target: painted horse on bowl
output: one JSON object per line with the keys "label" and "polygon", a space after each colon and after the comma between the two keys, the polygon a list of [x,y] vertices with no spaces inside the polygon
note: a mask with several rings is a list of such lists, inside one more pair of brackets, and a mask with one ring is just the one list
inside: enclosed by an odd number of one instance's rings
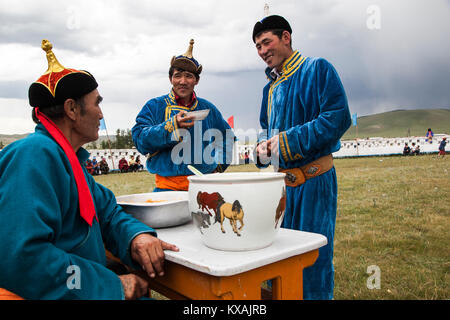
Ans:
{"label": "painted horse on bowl", "polygon": [[[219,221],[221,225],[221,232],[225,233],[223,226],[223,221],[228,218],[232,227],[233,231],[238,235],[236,236],[241,236],[240,232],[243,228],[244,224],[243,220],[244,212],[240,203],[237,199],[232,203],[227,203],[221,198],[217,207],[216,218],[215,222]],[[237,226],[237,221],[241,224],[238,230]]]}
{"label": "painted horse on bowl", "polygon": [[208,209],[212,209],[217,216],[217,209],[219,202],[219,201],[223,201],[223,197],[217,192],[211,193],[203,192],[199,191],[197,195],[197,202],[199,206],[199,209],[204,210],[206,210],[211,217],[213,216],[209,210]]}

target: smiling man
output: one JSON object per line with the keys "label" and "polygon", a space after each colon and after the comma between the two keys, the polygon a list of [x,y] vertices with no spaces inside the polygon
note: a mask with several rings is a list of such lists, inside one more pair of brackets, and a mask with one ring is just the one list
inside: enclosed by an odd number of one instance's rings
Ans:
{"label": "smiling man", "polygon": [[34,133],[9,145],[0,152],[0,271],[0,287],[27,299],[136,299],[149,293],[147,280],[132,273],[118,275],[106,267],[107,262],[105,248],[130,267],[147,271],[149,278],[163,275],[164,249],[179,250],[174,246],[158,239],[154,230],[130,216],[118,205],[112,192],[96,182],[83,165],[90,155],[81,145],[97,140],[100,121],[103,115],[99,104],[102,100],[97,88],[97,82],[89,72],[66,68],[59,63],[53,53],[51,43],[45,40],[41,43],[48,60],[48,70],[29,88],[29,103],[33,107],[32,116],[37,125]]}
{"label": "smiling man", "polygon": [[[136,147],[140,153],[147,155],[147,168],[149,172],[155,174],[156,191],[187,191],[189,186],[187,177],[193,173],[186,166],[192,164],[203,173],[222,172],[230,165],[234,136],[230,127],[216,107],[210,102],[196,96],[194,89],[199,82],[202,67],[192,55],[194,40],[191,40],[186,54],[172,57],[169,73],[169,79],[172,85],[171,93],[150,100],[146,103],[136,118],[136,123],[132,129],[132,137]],[[194,117],[187,112],[209,110],[207,117],[195,126]],[[173,158],[180,156],[176,145],[183,143],[183,139],[188,140],[188,148],[183,149],[183,158],[189,160],[178,163]],[[214,143],[215,148],[207,148]],[[210,151],[211,154],[203,154]]]}
{"label": "smiling man", "polygon": [[303,277],[304,299],[332,299],[334,286],[333,247],[337,202],[337,185],[336,174],[333,164],[332,153],[340,149],[340,139],[350,125],[350,115],[345,92],[338,75],[332,65],[324,59],[307,57],[292,49],[291,33],[292,29],[288,22],[281,16],[274,15],[265,18],[255,24],[252,37],[259,55],[267,65],[266,72],[269,82],[264,88],[260,116],[260,123],[264,132],[260,139],[256,149],[258,166],[263,167],[271,161],[277,170],[286,173],[287,196],[285,214],[282,227],[323,234],[329,239],[327,246],[320,248],[318,260],[313,266],[304,270]]}

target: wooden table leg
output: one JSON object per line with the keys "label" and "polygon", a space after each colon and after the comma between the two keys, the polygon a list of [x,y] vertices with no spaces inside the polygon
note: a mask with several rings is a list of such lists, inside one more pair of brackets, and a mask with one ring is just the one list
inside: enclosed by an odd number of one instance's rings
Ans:
{"label": "wooden table leg", "polygon": [[295,300],[303,298],[303,269],[314,264],[318,256],[318,249],[310,252],[292,257],[236,275],[228,276],[212,276],[166,260],[165,263],[165,275],[162,277],[148,278],[151,289],[159,292],[170,299],[188,299],[211,300],[224,299],[247,300],[261,300],[261,283],[266,280],[273,279],[272,294],[272,299],[287,300]]}
{"label": "wooden table leg", "polygon": [[303,299],[303,269],[314,264],[318,256],[318,250],[310,252],[287,259],[279,262],[277,269],[281,271],[278,277],[277,276],[273,282],[272,289],[272,296],[274,300],[294,300]]}

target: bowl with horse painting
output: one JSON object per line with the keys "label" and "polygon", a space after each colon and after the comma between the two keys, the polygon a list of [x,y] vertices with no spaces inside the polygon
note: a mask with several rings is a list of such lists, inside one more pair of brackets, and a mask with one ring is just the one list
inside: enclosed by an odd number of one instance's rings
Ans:
{"label": "bowl with horse painting", "polygon": [[284,178],[285,174],[276,172],[240,172],[238,173],[222,173],[208,174],[201,176],[189,176],[189,209],[194,223],[198,230],[203,243],[208,247],[219,250],[230,251],[243,251],[260,249],[271,245],[275,238],[284,217],[286,193]]}

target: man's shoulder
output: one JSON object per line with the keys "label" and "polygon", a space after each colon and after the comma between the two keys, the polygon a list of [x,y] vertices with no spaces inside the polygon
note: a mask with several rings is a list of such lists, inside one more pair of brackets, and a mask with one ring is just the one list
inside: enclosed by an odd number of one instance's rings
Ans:
{"label": "man's shoulder", "polygon": [[211,102],[207,99],[202,97],[196,96],[196,99],[200,102],[198,103],[207,104],[212,104],[212,102]]}
{"label": "man's shoulder", "polygon": [[7,146],[2,152],[2,158],[9,159],[19,159],[21,163],[37,164],[46,161],[54,162],[60,154],[61,158],[64,154],[62,150],[52,138],[46,135],[37,133],[33,133],[25,138],[16,141]]}
{"label": "man's shoulder", "polygon": [[12,143],[9,147],[16,150],[27,150],[30,152],[37,152],[52,149],[56,146],[56,142],[49,136],[39,133],[32,133],[24,138],[16,141]]}
{"label": "man's shoulder", "polygon": [[204,98],[198,97],[197,95],[197,98],[199,105],[204,106],[208,108],[213,108],[217,109],[217,108],[213,103],[208,100]]}
{"label": "man's shoulder", "polygon": [[312,57],[307,56],[309,57],[305,57],[302,70],[306,71],[315,70],[318,68],[322,69],[324,68],[328,68],[333,65],[325,58],[312,56]]}
{"label": "man's shoulder", "polygon": [[323,77],[330,73],[336,73],[334,66],[325,58],[321,57],[317,57],[311,56],[313,57],[306,57],[301,65],[298,69],[292,76],[293,79],[310,79],[318,77]]}

